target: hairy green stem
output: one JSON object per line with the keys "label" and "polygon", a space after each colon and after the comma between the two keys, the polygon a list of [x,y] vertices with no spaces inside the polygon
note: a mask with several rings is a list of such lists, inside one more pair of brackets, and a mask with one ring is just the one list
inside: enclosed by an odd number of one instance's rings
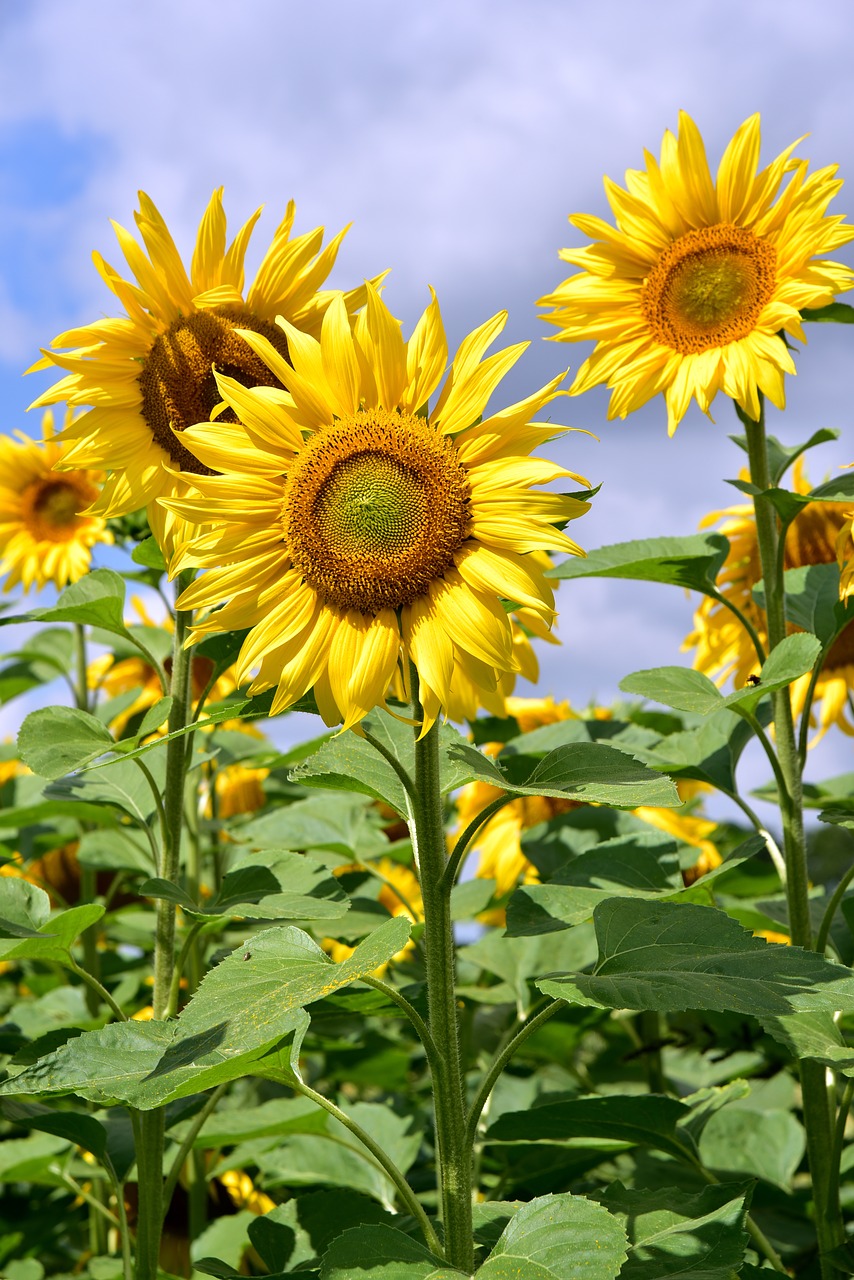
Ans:
{"label": "hairy green stem", "polygon": [[[793,944],[809,949],[813,947],[802,795],[802,762],[795,733],[789,688],[772,693],[777,753],[781,777],[778,781],[783,826],[789,930]],[[812,1179],[818,1241],[823,1280],[830,1280],[836,1271],[825,1257],[845,1241],[845,1230],[831,1167],[833,1156],[833,1114],[824,1065],[804,1058],[800,1063],[801,1088],[809,1167]],[[764,583],[769,650],[773,650],[787,635],[783,553],[776,513],[769,501],[762,501],[761,492],[754,497],[757,536]],[[752,483],[761,491],[772,488],[762,405],[758,422],[739,414],[745,426]]]}
{"label": "hairy green stem", "polygon": [[[169,739],[167,745],[164,808],[165,830],[159,877],[175,884],[179,875],[186,765],[191,747],[182,736]],[[157,903],[155,946],[153,1016],[157,1019],[163,1018],[168,1007],[175,959],[174,953],[176,908],[173,903],[160,899]],[[184,647],[189,615],[180,611],[176,614],[171,675],[171,693],[173,700],[168,722],[169,734],[183,730],[188,722],[189,707],[191,656]]]}
{"label": "hairy green stem", "polygon": [[[445,1237],[445,1256],[450,1264],[469,1274],[474,1269],[471,1147],[465,1136],[464,1080],[462,1076],[459,1031],[455,990],[455,951],[450,909],[450,885],[445,878],[446,858],[439,770],[439,731],[436,723],[415,740],[415,780],[410,827],[421,886],[425,923],[423,937],[428,996],[428,1023],[432,1039],[442,1052],[433,1077],[433,1091],[440,1198]],[[417,697],[418,677],[413,665],[411,675],[417,720],[423,714]]]}

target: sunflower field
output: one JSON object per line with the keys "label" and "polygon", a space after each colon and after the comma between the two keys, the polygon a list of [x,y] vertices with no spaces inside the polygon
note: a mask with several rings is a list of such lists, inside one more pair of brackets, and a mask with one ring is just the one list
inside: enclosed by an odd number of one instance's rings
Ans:
{"label": "sunflower field", "polygon": [[[0,437],[0,567],[10,599],[0,621],[27,626],[0,666],[1,702],[44,692],[0,751],[0,1274],[8,1280],[293,1277],[318,1280],[754,1280],[774,1273],[826,1280],[854,1274],[854,958],[854,774],[807,781],[810,747],[828,735],[854,735],[854,474],[812,485],[805,456],[834,433],[786,446],[766,432],[765,402],[782,410],[798,342],[853,320],[854,271],[832,259],[854,229],[829,209],[841,183],[833,167],[812,171],[795,143],[761,169],[759,116],[739,127],[712,173],[698,128],[685,112],[655,157],[606,187],[614,222],[578,213],[569,220],[587,245],[560,252],[573,272],[538,304],[556,342],[596,342],[569,386],[562,375],[509,404],[500,386],[526,345],[499,346],[506,314],[488,317],[450,353],[439,297],[425,286],[424,311],[406,337],[383,275],[338,291],[328,283],[344,233],[296,232],[291,202],[248,284],[243,264],[258,212],[229,239],[221,188],[204,209],[188,261],[151,198],[141,193],[134,233],[116,225],[122,268],[95,256],[109,311],[57,336],[34,367],[57,378],[36,401],[42,433]],[[586,547],[583,520],[598,492],[584,476],[548,459],[566,400],[600,384],[611,390],[609,417],[625,417],[660,395],[671,436],[694,401],[704,413],[733,401],[738,502],[682,536]],[[617,705],[577,707],[536,690],[539,651],[554,640],[555,583],[596,576],[671,585],[686,595],[686,664],[626,672]],[[277,722],[295,711],[315,717],[312,734],[288,749],[276,744]],[[768,783],[746,794],[738,767],[747,748],[764,753]],[[721,796],[735,818],[711,817]]]}

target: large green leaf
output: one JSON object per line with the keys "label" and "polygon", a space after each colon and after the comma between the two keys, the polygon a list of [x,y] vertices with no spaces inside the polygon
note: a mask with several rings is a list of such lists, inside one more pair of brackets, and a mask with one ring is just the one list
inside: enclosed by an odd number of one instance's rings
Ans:
{"label": "large green leaf", "polygon": [[509,756],[507,772],[468,743],[462,742],[449,751],[459,764],[465,781],[484,781],[513,795],[542,795],[610,805],[620,808],[636,808],[643,805],[675,807],[682,803],[673,783],[626,753],[600,743],[574,742],[551,751],[530,769],[530,761],[519,755]]}
{"label": "large green leaf", "polygon": [[675,843],[644,839],[644,833],[631,834],[606,841],[579,855],[555,873],[547,883],[522,885],[513,894],[507,908],[507,932],[514,936],[551,932],[578,924],[590,918],[598,903],[617,896],[652,900],[709,901],[710,887],[716,878],[764,848],[764,841],[757,836],[745,844],[743,857],[730,857],[725,864],[702,877],[702,881],[686,887],[681,877]]}
{"label": "large green leaf", "polygon": [[781,689],[812,669],[821,649],[820,641],[813,635],[799,633],[785,637],[775,648],[761,667],[758,680],[724,697],[706,675],[692,669],[670,666],[636,672],[624,678],[619,687],[624,691],[657,701],[681,711],[710,714],[729,708],[750,713],[766,694]]}
{"label": "large green leaf", "polygon": [[805,1151],[806,1141],[803,1126],[789,1110],[773,1109],[758,1111],[745,1106],[721,1109],[710,1118],[700,1139],[700,1151],[702,1162],[706,1167],[725,1174],[761,1178],[788,1190]]}
{"label": "large green leaf", "polygon": [[38,709],[30,713],[23,722],[18,737],[18,750],[21,758],[33,772],[49,779],[57,779],[114,749],[115,743],[110,733],[98,719],[79,709],[59,706]]}
{"label": "large green leaf", "polygon": [[620,1280],[665,1280],[668,1276],[682,1280],[732,1280],[743,1259],[747,1238],[744,1226],[747,1209],[747,1194],[732,1184],[706,1187],[692,1195],[676,1187],[630,1190],[617,1181],[602,1196],[602,1204],[627,1226],[631,1241],[627,1260],[620,1273]]}
{"label": "large green leaf", "polygon": [[[409,935],[410,921],[398,916],[378,928],[342,964],[334,964],[306,934],[290,926],[260,932],[210,972],[176,1022],[124,1022],[80,1035],[0,1086],[4,1094],[58,1094],[72,1092],[101,1104],[119,1100],[144,1110],[259,1070],[257,1061],[286,1037],[301,1038],[307,1022],[301,1008],[374,971],[402,947]],[[281,1059],[276,1059],[276,1072],[283,1070]]]}
{"label": "large green leaf", "polygon": [[55,605],[30,611],[26,616],[3,619],[4,623],[26,621],[69,622],[98,627],[104,631],[126,637],[128,633],[123,618],[125,584],[121,575],[109,569],[98,569],[88,573],[85,577],[67,587],[60,595]]}
{"label": "large green leaf", "polygon": [[[384,801],[402,816],[406,816],[408,808],[404,786],[393,766],[367,739],[355,732],[336,736],[325,742],[309,757],[301,761],[291,772],[291,779],[303,785],[358,792]],[[379,709],[364,719],[363,727],[397,762],[409,778],[414,776],[415,737],[412,726]],[[440,764],[442,793],[453,790],[465,780],[457,763],[447,748],[466,741],[449,724],[440,728]]]}
{"label": "large green leaf", "polygon": [[614,1280],[627,1256],[627,1236],[619,1220],[594,1201],[566,1193],[538,1197],[523,1206],[511,1219],[486,1262],[477,1273],[478,1280],[510,1280],[513,1276],[534,1280]]}
{"label": "large green leaf", "polygon": [[690,1160],[697,1155],[691,1136],[677,1127],[691,1116],[691,1107],[676,1099],[653,1095],[627,1096],[615,1095],[548,1102],[520,1112],[506,1112],[489,1127],[484,1140],[495,1143],[536,1142],[558,1143],[577,1138],[599,1139],[655,1148],[683,1160]]}
{"label": "large green leaf", "polygon": [[104,915],[105,908],[98,904],[84,904],[50,916],[50,905],[48,895],[38,887],[16,877],[0,877],[0,957],[7,961],[25,959],[49,962],[68,963],[70,949],[78,936]]}
{"label": "large green leaf", "polygon": [[[699,780],[721,789],[732,792],[736,790],[736,767],[743,751],[754,734],[750,725],[733,711],[725,708],[701,720],[695,727],[667,735],[655,748],[644,755],[646,762],[674,776]],[[764,707],[757,708],[757,716],[762,720]]]}
{"label": "large green leaf", "polygon": [[[854,601],[850,597],[841,603],[839,597],[839,569],[836,563],[806,565],[786,571],[784,576],[786,595],[786,614],[789,621],[806,632],[815,634],[824,646],[828,644],[854,617]],[[753,593],[760,607],[764,608],[764,593],[760,583]]]}
{"label": "large green leaf", "polygon": [[845,1007],[854,997],[854,972],[808,951],[768,943],[743,929],[737,922],[712,907],[613,898],[594,909],[594,924],[601,954],[592,974],[554,975],[536,983],[547,994],[579,1004],[605,1007],[670,1011],[701,1009],[738,1012],[761,1017]]}
{"label": "large green leaf", "polygon": [[241,855],[225,875],[217,893],[202,906],[197,905],[180,887],[162,880],[150,880],[140,886],[142,896],[172,900],[190,916],[202,920],[214,916],[226,915],[263,920],[284,919],[305,920],[336,919],[348,911],[350,902],[337,881],[323,865],[302,854],[279,850],[261,850]]}
{"label": "large green leaf", "polygon": [[344,859],[377,857],[388,851],[388,842],[381,828],[382,819],[375,805],[359,794],[333,793],[315,796],[270,810],[241,825],[234,838],[256,850],[274,847],[289,849],[328,851]]}
{"label": "large green leaf", "polygon": [[729,541],[718,532],[675,538],[660,538],[613,544],[589,553],[586,558],[570,558],[551,570],[549,576],[564,579],[590,577],[610,577],[667,583],[697,590],[705,594],[715,594],[715,580],[729,550]]}

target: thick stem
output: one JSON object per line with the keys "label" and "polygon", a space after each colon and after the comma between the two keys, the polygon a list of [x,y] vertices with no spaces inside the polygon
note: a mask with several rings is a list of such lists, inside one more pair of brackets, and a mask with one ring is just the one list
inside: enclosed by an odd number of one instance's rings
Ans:
{"label": "thick stem", "polygon": [[[137,1150],[139,1202],[137,1236],[137,1280],[156,1280],[163,1218],[163,1163],[165,1114],[162,1108],[141,1114],[139,1120]],[[163,804],[163,847],[158,871],[161,878],[176,884],[179,875],[185,782],[188,761],[192,750],[191,734],[170,739],[167,744],[166,769]],[[161,1019],[168,1015],[175,964],[176,906],[164,900],[158,900],[156,910],[154,965],[153,1018]],[[168,725],[169,733],[176,733],[188,724],[189,713],[191,657],[184,647],[190,614],[178,611],[175,622],[170,691],[173,699]]]}
{"label": "thick stem", "polygon": [[[164,792],[164,839],[159,877],[175,884],[179,874],[186,765],[191,747],[191,734],[170,739],[167,744],[166,773]],[[153,1016],[157,1019],[163,1018],[168,1007],[175,958],[174,954],[176,906],[162,899],[157,901],[154,970]],[[190,615],[180,611],[176,614],[171,675],[171,693],[173,700],[168,722],[168,730],[171,735],[184,729],[188,721],[189,707],[191,655],[183,647]]]}
{"label": "thick stem", "polygon": [[[790,937],[793,943],[809,949],[813,947],[802,795],[802,762],[796,737],[788,687],[772,694],[776,744],[780,773],[779,788],[783,830]],[[799,1063],[809,1166],[812,1179],[819,1250],[822,1257],[822,1276],[830,1280],[836,1271],[823,1257],[845,1242],[845,1230],[830,1164],[833,1159],[833,1114],[824,1066],[816,1062],[804,1059]],[[769,652],[787,635],[783,566],[777,517],[772,505],[758,494],[753,503],[764,586]],[[754,422],[741,415],[745,426],[752,483],[761,490],[772,488],[762,407],[759,420]]]}
{"label": "thick stem", "polygon": [[158,1109],[138,1114],[135,1126],[138,1196],[138,1215],[136,1239],[136,1280],[157,1280],[162,1230],[163,1202],[164,1109]]}
{"label": "thick stem", "polygon": [[[442,1051],[434,1074],[433,1089],[440,1190],[447,1262],[469,1274],[474,1268],[471,1176],[471,1146],[466,1142],[464,1097],[455,988],[455,952],[450,910],[450,885],[445,879],[446,856],[439,773],[438,724],[434,724],[430,730],[415,741],[415,783],[412,801],[411,833],[420,880],[425,922],[423,937],[428,995],[428,1019],[431,1038]],[[411,669],[418,719],[417,673]]]}

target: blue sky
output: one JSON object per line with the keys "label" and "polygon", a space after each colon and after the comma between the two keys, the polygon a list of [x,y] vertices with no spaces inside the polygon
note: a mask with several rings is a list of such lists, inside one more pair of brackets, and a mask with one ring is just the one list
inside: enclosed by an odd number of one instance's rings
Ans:
{"label": "blue sky", "polygon": [[[0,220],[0,378],[5,430],[39,427],[23,410],[45,382],[19,375],[56,332],[113,310],[90,261],[93,248],[120,262],[108,219],[130,226],[138,187],[148,190],[189,255],[197,222],[213,187],[223,184],[230,225],[236,228],[259,203],[267,205],[247,264],[251,270],[290,197],[297,199],[297,229],[352,224],[333,282],[345,286],[390,266],[387,300],[409,329],[436,286],[452,343],[501,307],[510,310],[506,339],[533,343],[500,395],[520,397],[585,356],[586,348],[548,343],[534,303],[565,275],[556,251],[581,239],[565,222],[572,211],[607,214],[601,177],[623,178],[687,108],[703,132],[713,167],[734,129],[754,110],[762,112],[764,161],[802,134],[811,135],[799,150],[817,166],[836,162],[849,182],[835,208],[854,215],[853,23],[849,0],[691,0],[600,0],[595,6],[568,0],[441,0],[418,6],[394,0],[242,0],[149,0],[142,6],[106,0],[29,0],[0,7]],[[570,435],[552,455],[604,486],[591,511],[572,531],[586,548],[621,539],[692,532],[703,513],[737,500],[722,478],[736,475],[742,455],[726,438],[738,426],[726,401],[716,402],[714,426],[693,410],[669,442],[661,399],[621,424],[605,422],[606,395],[597,392],[559,403],[562,420],[599,436]],[[560,592],[562,648],[545,654],[542,688],[580,703],[613,697],[620,675],[638,667],[677,661],[692,607],[679,591],[609,582],[567,584]],[[844,439],[813,457],[814,479],[854,459],[850,402],[850,330],[821,327],[798,358],[786,415],[772,414],[771,430],[790,443],[822,425],[840,428]]]}

